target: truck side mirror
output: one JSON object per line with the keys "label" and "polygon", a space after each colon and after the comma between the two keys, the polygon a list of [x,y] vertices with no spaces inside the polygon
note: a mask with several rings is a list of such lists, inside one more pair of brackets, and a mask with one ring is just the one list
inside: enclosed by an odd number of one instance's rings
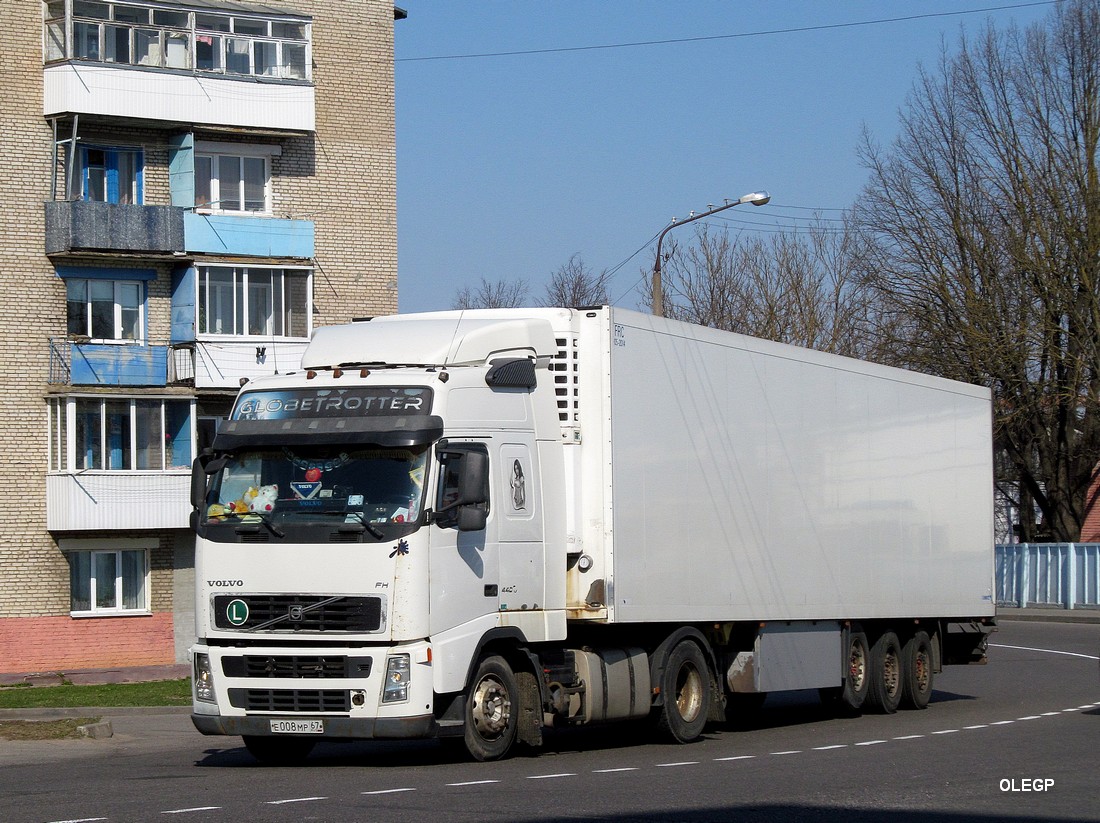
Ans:
{"label": "truck side mirror", "polygon": [[191,481],[190,501],[193,508],[196,509],[200,508],[205,502],[207,490],[207,475],[205,471],[205,465],[207,461],[201,456],[195,459],[192,464]]}
{"label": "truck side mirror", "polygon": [[433,516],[433,521],[447,527],[454,527],[461,531],[474,531],[484,529],[487,520],[489,497],[489,458],[483,446],[449,447],[438,451],[438,457],[442,465],[438,505]]}

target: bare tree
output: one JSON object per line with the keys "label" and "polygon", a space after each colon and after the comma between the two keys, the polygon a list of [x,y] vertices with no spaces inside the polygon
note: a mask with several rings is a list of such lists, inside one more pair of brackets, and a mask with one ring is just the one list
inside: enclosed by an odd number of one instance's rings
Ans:
{"label": "bare tree", "polygon": [[853,234],[845,229],[826,227],[820,220],[806,232],[784,232],[765,238],[758,236],[736,237],[725,231],[714,232],[704,225],[696,231],[695,242],[684,248],[674,243],[662,264],[665,314],[676,319],[851,356],[872,357],[874,336],[867,333],[875,318],[870,293],[857,281],[853,267]]}
{"label": "bare tree", "polygon": [[608,287],[610,282],[610,275],[606,270],[596,275],[585,265],[579,254],[573,254],[569,261],[552,274],[544,295],[538,302],[539,306],[577,308],[607,304],[609,301]]}
{"label": "bare tree", "polygon": [[510,281],[502,280],[491,282],[483,277],[476,288],[464,287],[457,292],[451,306],[456,309],[495,308],[513,308],[522,306],[526,299],[528,288],[527,283],[520,279]]}
{"label": "bare tree", "polygon": [[976,39],[961,38],[955,54],[945,52],[936,72],[921,71],[900,118],[900,135],[887,151],[865,138],[861,152],[871,176],[855,214],[868,242],[861,259],[864,282],[877,292],[892,323],[884,329],[884,344],[905,366],[989,386],[993,389],[996,444],[1004,452],[999,482],[1017,500],[1023,539],[1077,540],[1083,523],[1086,495],[1100,452],[1100,178],[1100,2],[1075,0],[1057,6],[1046,25],[999,31],[992,24]]}

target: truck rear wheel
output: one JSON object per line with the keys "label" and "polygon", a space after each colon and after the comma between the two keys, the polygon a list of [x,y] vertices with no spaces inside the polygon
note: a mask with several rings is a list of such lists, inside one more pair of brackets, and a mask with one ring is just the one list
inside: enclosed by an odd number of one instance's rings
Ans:
{"label": "truck rear wheel", "polygon": [[900,703],[902,695],[902,651],[897,635],[892,631],[886,631],[878,637],[871,649],[870,660],[870,683],[867,699],[868,705],[884,713],[890,714],[896,711]]}
{"label": "truck rear wheel", "polygon": [[932,694],[934,677],[932,647],[928,634],[923,631],[917,631],[906,643],[902,652],[902,685],[901,706],[913,709],[923,709],[927,707]]}
{"label": "truck rear wheel", "polygon": [[316,741],[311,739],[290,737],[243,736],[243,741],[250,754],[259,761],[267,765],[296,765],[304,761],[315,746]]}
{"label": "truck rear wheel", "polygon": [[485,657],[480,663],[467,696],[464,739],[467,750],[475,760],[484,762],[502,759],[508,755],[516,738],[518,716],[520,708],[516,678],[509,665],[501,656]]}
{"label": "truck rear wheel", "polygon": [[709,672],[705,659],[698,645],[688,640],[682,640],[673,649],[666,660],[661,679],[661,691],[663,702],[658,715],[657,726],[660,733],[676,742],[687,743],[697,739],[702,733],[710,713],[711,691]]}
{"label": "truck rear wheel", "polygon": [[828,708],[846,715],[858,714],[866,700],[870,682],[870,652],[867,637],[858,624],[854,624],[848,629],[846,653],[843,660],[844,670],[843,686],[824,688],[819,690],[822,703]]}

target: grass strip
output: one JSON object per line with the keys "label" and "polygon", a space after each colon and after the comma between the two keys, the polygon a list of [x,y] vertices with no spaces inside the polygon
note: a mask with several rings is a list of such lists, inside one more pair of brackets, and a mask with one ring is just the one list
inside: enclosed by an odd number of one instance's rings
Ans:
{"label": "grass strip", "polygon": [[77,685],[69,684],[28,688],[0,688],[0,708],[61,708],[86,707],[184,706],[191,704],[191,692],[189,678],[173,680],[95,685]]}
{"label": "grass strip", "polygon": [[97,722],[99,718],[66,718],[55,720],[41,721],[7,720],[0,721],[0,739],[15,741],[50,740],[81,738],[80,726]]}

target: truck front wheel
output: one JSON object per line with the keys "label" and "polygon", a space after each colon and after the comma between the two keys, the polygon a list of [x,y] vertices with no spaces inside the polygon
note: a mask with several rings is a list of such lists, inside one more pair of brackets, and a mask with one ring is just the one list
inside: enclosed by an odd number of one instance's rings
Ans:
{"label": "truck front wheel", "polygon": [[516,738],[518,716],[520,708],[516,678],[508,663],[501,656],[485,657],[480,663],[467,696],[464,739],[467,750],[475,760],[484,762],[498,760],[507,756]]}
{"label": "truck front wheel", "polygon": [[660,733],[678,743],[688,743],[698,738],[702,733],[710,713],[711,690],[709,672],[705,659],[698,645],[688,640],[682,640],[673,648],[666,661],[661,678],[661,691],[663,703],[658,716],[657,726]]}

